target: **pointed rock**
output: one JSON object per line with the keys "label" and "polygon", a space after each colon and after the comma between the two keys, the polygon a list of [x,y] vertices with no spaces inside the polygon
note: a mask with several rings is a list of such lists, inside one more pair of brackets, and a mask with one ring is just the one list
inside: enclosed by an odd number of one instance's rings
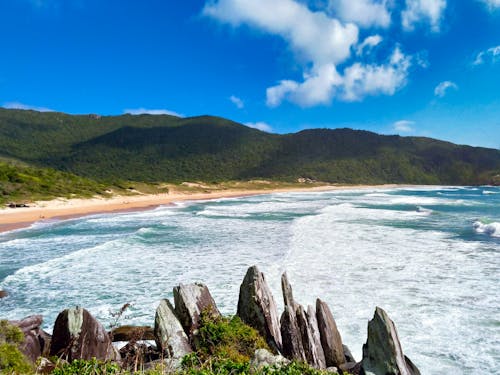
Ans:
{"label": "pointed rock", "polygon": [[[313,331],[313,327],[310,326],[309,321],[307,314],[302,305],[297,305],[296,312],[296,318],[298,329],[299,329],[302,341],[302,346],[304,351],[305,361],[315,368],[325,368],[324,353],[323,355],[322,351],[321,343],[317,344],[315,340]],[[321,353],[323,356],[321,358]]]}
{"label": "pointed rock", "polygon": [[309,305],[308,307],[306,317],[307,315],[308,324],[311,335],[311,344],[312,356],[316,367],[322,369],[326,368],[326,364],[325,355],[322,347],[319,329],[317,320],[316,316],[316,312],[313,306]]}
{"label": "pointed rock", "polygon": [[362,374],[371,375],[420,375],[419,371],[413,363],[408,358],[404,356],[394,323],[383,309],[377,307],[373,318],[368,324],[368,335],[367,342],[363,345]]}
{"label": "pointed rock", "polygon": [[183,328],[174,311],[174,307],[171,305],[170,301],[165,299],[161,301],[156,311],[154,331],[155,339],[158,348],[170,358],[181,358],[192,351],[188,338]]}
{"label": "pointed rock", "polygon": [[219,316],[220,314],[212,297],[207,286],[201,283],[195,283],[193,284],[181,284],[173,289],[175,308],[175,312],[187,335],[191,336],[194,331],[198,328],[199,324],[200,314],[204,311],[210,311],[215,316]]}
{"label": "pointed rock", "polygon": [[290,283],[289,282],[286,271],[282,275],[281,280],[281,284],[284,301],[284,305],[287,306],[291,307],[294,312],[295,310],[295,302],[294,300],[292,288]]}
{"label": "pointed rock", "polygon": [[286,305],[280,321],[281,326],[282,346],[282,354],[289,359],[295,359],[301,361],[306,362],[306,358],[302,342],[301,332],[297,324],[296,314],[292,306]]}
{"label": "pointed rock", "polygon": [[242,320],[242,321],[256,329],[266,340],[269,346],[275,350],[280,351],[282,346],[282,342],[278,314],[275,301],[267,284],[263,275],[255,265],[248,269],[244,279],[240,287],[237,314]]}
{"label": "pointed rock", "polygon": [[86,310],[79,307],[65,310],[58,315],[54,326],[50,352],[50,356],[61,356],[71,362],[76,359],[83,359],[88,360],[94,358],[101,360],[119,360],[119,354],[115,351],[110,338],[103,326]]}
{"label": "pointed rock", "polygon": [[327,368],[332,366],[337,367],[345,363],[345,357],[341,337],[332,314],[327,304],[319,299],[316,300],[316,314],[322,347],[324,352]]}

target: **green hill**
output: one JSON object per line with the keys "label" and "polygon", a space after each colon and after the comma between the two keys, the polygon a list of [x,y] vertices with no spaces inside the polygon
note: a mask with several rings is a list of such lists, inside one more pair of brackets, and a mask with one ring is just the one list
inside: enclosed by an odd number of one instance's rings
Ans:
{"label": "green hill", "polygon": [[0,109],[0,155],[42,167],[48,167],[101,181],[132,180],[150,182],[179,182],[189,180],[218,181],[262,178],[275,180],[294,181],[301,177],[335,183],[397,183],[469,185],[489,183],[500,173],[500,150],[457,145],[428,138],[385,136],[370,132],[347,129],[314,129],[286,135],[268,134],[222,118],[207,116],[180,118],[172,116],[131,115],[113,116],[81,115],[76,116],[53,112],[45,113],[30,111]]}

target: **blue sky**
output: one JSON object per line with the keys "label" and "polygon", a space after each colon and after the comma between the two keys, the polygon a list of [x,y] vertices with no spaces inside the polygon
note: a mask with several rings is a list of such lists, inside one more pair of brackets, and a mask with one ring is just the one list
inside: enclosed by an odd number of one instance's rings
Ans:
{"label": "blue sky", "polygon": [[429,136],[458,143],[500,148],[500,0],[181,0],[0,0],[0,32],[3,37],[0,55],[0,105],[9,108],[28,108],[78,113],[120,114],[127,112],[176,113],[183,116],[207,114],[222,116],[272,132],[284,133],[317,127],[348,127],[390,134]]}

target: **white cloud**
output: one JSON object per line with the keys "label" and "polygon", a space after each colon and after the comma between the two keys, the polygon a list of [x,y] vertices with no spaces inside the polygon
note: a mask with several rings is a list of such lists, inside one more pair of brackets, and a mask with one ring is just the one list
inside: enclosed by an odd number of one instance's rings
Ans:
{"label": "white cloud", "polygon": [[302,107],[309,107],[321,104],[328,104],[332,99],[336,91],[336,88],[342,84],[342,78],[337,71],[333,64],[326,64],[319,67],[314,67],[310,73],[304,73],[304,82],[300,83],[295,81],[287,80],[281,81],[278,85],[267,89],[267,102],[268,106],[273,107],[278,106],[282,101],[287,100]]}
{"label": "white cloud", "polygon": [[401,120],[396,122],[393,124],[393,130],[397,132],[403,133],[407,133],[415,131],[414,130],[412,126],[416,123],[413,121],[405,120]]}
{"label": "white cloud", "polygon": [[388,9],[388,0],[375,1],[373,0],[329,0],[329,10],[336,14],[342,21],[353,22],[362,27],[369,27],[376,26],[385,28],[389,26],[391,21],[391,15]]}
{"label": "white cloud", "polygon": [[497,8],[500,8],[500,0],[482,0],[482,2],[486,4],[489,8],[491,10],[493,10]]}
{"label": "white cloud", "polygon": [[444,81],[440,83],[439,83],[434,90],[434,94],[439,97],[443,97],[445,96],[447,91],[450,89],[458,90],[458,86],[453,82],[449,81]]}
{"label": "white cloud", "polygon": [[440,30],[441,19],[447,5],[447,0],[406,0],[406,7],[401,15],[403,28],[409,31],[413,30],[415,25],[424,21],[429,22],[432,31],[437,32]]}
{"label": "white cloud", "polygon": [[[266,90],[267,106],[275,107],[286,101],[305,107],[330,104],[333,99],[349,101],[359,100],[368,95],[377,95],[381,94],[392,95],[407,82],[407,77],[412,58],[403,54],[397,46],[387,62],[379,64],[367,64],[349,60],[353,55],[358,58],[380,43],[383,38],[379,35],[371,35],[358,45],[358,27],[352,23],[343,23],[329,14],[327,9],[312,11],[300,0],[211,0],[204,7],[203,14],[223,22],[236,26],[244,24],[269,34],[278,36],[284,39],[297,58],[303,65],[303,80],[284,79]],[[365,12],[364,5],[379,15],[387,11],[388,4],[393,4],[392,0],[347,0],[345,1],[332,1],[330,5],[336,7],[338,13],[359,7],[364,8],[358,12]],[[355,19],[363,24],[380,25],[390,22],[390,15],[387,21],[380,21]],[[347,68],[342,66],[343,71],[338,69],[348,60]]]}
{"label": "white cloud", "polygon": [[492,47],[484,51],[481,51],[477,56],[474,62],[473,61],[473,65],[479,65],[483,64],[488,61],[492,63],[495,63],[500,60],[500,45],[498,46]]}
{"label": "white cloud", "polygon": [[284,100],[288,100],[302,107],[309,107],[320,104],[329,104],[335,96],[344,101],[358,101],[368,95],[376,95],[381,94],[392,95],[400,88],[406,84],[408,70],[411,65],[411,58],[403,54],[397,47],[387,63],[382,65],[365,65],[357,62],[344,70],[343,75],[339,74],[333,64],[327,64],[312,70],[310,74],[305,74],[303,83],[289,80],[281,81],[279,85],[267,89],[267,104],[272,107],[279,105]]}
{"label": "white cloud", "polygon": [[307,62],[313,61],[316,65],[322,65],[328,63],[339,63],[346,60],[350,55],[351,46],[357,43],[358,37],[358,27],[351,23],[343,24],[338,20],[330,17],[324,12],[313,12],[305,5],[294,0],[220,0],[216,2],[212,1],[205,5],[203,14],[236,26],[243,24],[247,24],[274,35],[278,35],[287,41],[296,55]]}
{"label": "white cloud", "polygon": [[7,102],[3,104],[3,107],[7,109],[12,109],[31,110],[41,112],[55,112],[54,110],[49,108],[36,106],[28,105],[18,102]]}
{"label": "white cloud", "polygon": [[232,94],[229,98],[230,101],[239,109],[243,109],[244,107],[244,102],[240,98],[233,95]]}
{"label": "white cloud", "polygon": [[343,80],[343,91],[341,98],[347,101],[356,101],[360,100],[367,95],[377,95],[381,94],[392,95],[399,89],[405,85],[407,81],[408,71],[411,65],[411,57],[404,55],[399,48],[396,48],[387,63],[382,65],[365,65],[356,63],[345,69]]}
{"label": "white cloud", "polygon": [[169,115],[179,117],[184,117],[184,115],[176,112],[164,109],[151,109],[141,108],[137,108],[135,109],[125,109],[124,112],[125,114],[138,115],[144,114],[155,115]]}
{"label": "white cloud", "polygon": [[263,131],[268,133],[272,132],[272,127],[268,124],[264,122],[257,122],[251,123],[253,122],[251,122],[245,123],[246,126]]}
{"label": "white cloud", "polygon": [[362,55],[365,50],[369,52],[370,51],[379,44],[381,43],[383,39],[380,35],[373,35],[364,39],[364,41],[360,44],[358,46],[356,50],[357,55]]}

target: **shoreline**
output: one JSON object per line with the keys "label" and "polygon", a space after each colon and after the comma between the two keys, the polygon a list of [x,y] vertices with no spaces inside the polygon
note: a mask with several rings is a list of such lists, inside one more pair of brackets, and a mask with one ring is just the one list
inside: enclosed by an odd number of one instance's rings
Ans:
{"label": "shoreline", "polygon": [[143,211],[153,209],[159,206],[173,204],[174,202],[228,198],[236,198],[250,196],[290,192],[315,192],[341,190],[372,189],[385,189],[414,186],[413,185],[384,184],[386,185],[326,185],[307,187],[293,187],[262,189],[239,189],[217,190],[202,192],[178,192],[155,194],[131,195],[132,196],[119,195],[108,198],[66,199],[59,198],[54,200],[34,202],[29,208],[5,208],[0,210],[0,233],[26,228],[35,223],[47,220],[66,220],[98,214]]}

